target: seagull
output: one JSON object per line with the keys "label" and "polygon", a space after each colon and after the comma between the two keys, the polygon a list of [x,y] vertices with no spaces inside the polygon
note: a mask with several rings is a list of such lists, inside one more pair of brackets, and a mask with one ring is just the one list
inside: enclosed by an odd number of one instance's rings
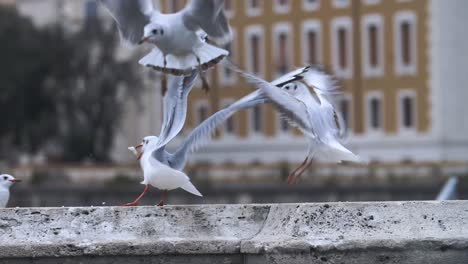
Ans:
{"label": "seagull", "polygon": [[313,87],[316,96],[313,96],[307,86],[302,82],[296,81],[286,84],[279,89],[267,81],[245,72],[241,72],[242,76],[251,84],[262,91],[266,95],[270,101],[291,124],[298,127],[306,136],[309,140],[308,154],[302,164],[289,175],[288,180],[288,184],[295,184],[300,176],[311,164],[315,157],[319,157],[329,162],[340,162],[344,161],[361,162],[361,159],[342,145],[339,140],[342,134],[342,130],[343,125],[333,105],[330,101],[331,96],[337,93],[337,89],[333,84],[332,78],[318,69],[310,69],[303,79],[308,84]]}
{"label": "seagull", "polygon": [[177,136],[182,129],[186,121],[188,96],[194,85],[198,75],[198,72],[194,70],[190,76],[169,76],[168,82],[169,84],[169,88],[163,99],[163,107],[164,111],[163,122],[161,128],[160,136],[158,137],[157,148],[159,148],[167,144],[176,136]]}
{"label": "seagull", "polygon": [[[197,71],[194,70],[190,76],[183,77],[181,76],[170,76],[168,93],[164,97],[164,115],[160,135],[154,148],[158,149],[168,144],[173,138],[177,136],[182,129],[185,123],[187,111],[187,105],[188,95],[193,87],[198,75]],[[302,80],[310,68],[308,67],[303,67],[286,74],[272,82],[273,85],[280,87],[287,83],[297,80]],[[244,102],[254,101],[258,103],[263,102],[267,99],[258,89],[247,96],[241,99]]]}
{"label": "seagull", "polygon": [[10,196],[10,192],[9,189],[14,183],[22,181],[18,179],[17,179],[10,175],[6,174],[2,174],[1,176],[0,174],[0,208],[5,208],[8,202]]}
{"label": "seagull", "polygon": [[159,146],[160,139],[156,136],[146,136],[141,143],[134,147],[128,149],[138,156],[137,158],[143,171],[144,179],[141,184],[146,185],[141,195],[133,202],[125,204],[124,206],[137,206],[142,198],[148,191],[150,185],[158,189],[163,190],[162,198],[158,205],[162,207],[167,196],[167,192],[174,189],[180,188],[194,195],[202,197],[202,195],[191,182],[188,176],[182,171],[185,165],[188,155],[194,152],[204,143],[209,140],[214,132],[216,127],[238,111],[255,105],[264,103],[265,99],[257,96],[255,93],[244,97],[227,107],[217,112],[204,121],[193,130],[174,153],[169,153],[165,148],[166,145]]}
{"label": "seagull", "polygon": [[192,0],[181,10],[175,13],[165,14],[154,8],[151,0],[99,0],[109,12],[116,22],[122,37],[126,42],[133,45],[147,43],[155,45],[153,50],[138,62],[143,65],[167,74],[178,75],[188,75],[195,69],[205,70],[215,65],[228,55],[228,51],[209,44],[204,40],[206,36],[220,45],[224,45],[232,40],[232,32],[223,9],[225,0]]}

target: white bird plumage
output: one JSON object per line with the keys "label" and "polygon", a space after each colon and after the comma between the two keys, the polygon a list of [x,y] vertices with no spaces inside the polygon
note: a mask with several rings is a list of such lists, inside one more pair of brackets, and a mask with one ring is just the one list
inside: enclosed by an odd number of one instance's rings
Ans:
{"label": "white bird plumage", "polygon": [[303,163],[295,170],[291,174],[288,179],[288,183],[295,183],[300,175],[309,167],[314,159],[317,158],[330,162],[339,162],[344,161],[361,162],[361,159],[342,145],[339,141],[344,125],[342,120],[329,99],[338,91],[330,76],[317,69],[311,69],[305,74],[304,81],[313,88],[316,96],[313,96],[310,91],[304,83],[296,81],[285,85],[279,89],[267,81],[245,72],[240,72],[248,82],[263,92],[284,117],[297,126],[309,139],[309,147],[307,156]]}
{"label": "white bird plumage", "polygon": [[6,207],[10,197],[10,187],[16,182],[21,181],[17,179],[10,175],[6,174],[2,174],[1,176],[0,174],[0,208],[4,208]]}
{"label": "white bird plumage", "polygon": [[164,14],[154,8],[151,0],[99,0],[107,9],[115,20],[123,39],[131,44],[146,42],[152,43],[156,46],[150,53],[140,60],[140,64],[150,67],[162,72],[175,75],[188,75],[195,69],[206,69],[216,64],[229,54],[228,51],[206,43],[201,37],[201,30],[222,46],[232,40],[232,33],[223,9],[224,0],[192,0],[181,10],[175,13]]}

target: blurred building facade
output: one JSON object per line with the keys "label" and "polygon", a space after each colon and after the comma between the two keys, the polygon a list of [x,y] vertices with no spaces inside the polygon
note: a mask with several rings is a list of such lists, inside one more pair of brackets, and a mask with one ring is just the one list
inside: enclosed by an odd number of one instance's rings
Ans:
{"label": "blurred building facade", "polygon": [[[297,67],[312,63],[324,64],[339,78],[345,94],[336,101],[350,129],[346,144],[354,151],[369,160],[388,161],[417,161],[468,160],[468,123],[463,120],[467,107],[463,99],[468,97],[468,75],[462,71],[466,68],[468,39],[464,33],[465,15],[463,11],[468,9],[468,2],[464,0],[299,0],[226,0],[226,11],[230,18],[235,40],[226,48],[231,49],[231,59],[243,68],[270,81]],[[243,164],[254,163],[301,162],[304,156],[307,142],[303,136],[280,119],[278,114],[269,104],[238,113],[223,126],[215,139],[190,158],[193,163]],[[137,60],[143,53],[123,48],[116,53],[124,59],[133,59],[136,67],[140,67],[146,85],[146,94],[142,97],[143,106],[129,101],[123,124],[115,140],[115,161],[129,161],[132,155],[126,152],[126,146],[136,144],[142,136],[157,133],[161,122],[161,99],[158,75],[138,65]],[[99,16],[114,30],[111,17],[93,0],[0,0],[0,3],[16,5],[21,13],[32,18],[36,25],[43,26],[53,23],[62,23],[69,31],[75,31],[82,27],[88,17]],[[207,74],[212,89],[209,95],[196,88],[190,95],[187,125],[182,134],[173,144],[177,145],[190,130],[212,113],[254,90],[228,69],[218,67]],[[185,0],[162,0],[153,2],[165,11],[177,11],[185,5]]]}
{"label": "blurred building facade", "polygon": [[[468,160],[468,123],[463,120],[468,108],[463,99],[468,97],[467,75],[463,73],[466,63],[468,37],[461,32],[467,20],[462,10],[467,10],[468,2],[461,0],[440,1],[436,0],[277,0],[273,1],[251,0],[235,1],[227,0],[225,5],[236,37],[230,46],[232,60],[245,69],[268,80],[272,80],[295,67],[313,63],[322,63],[340,79],[345,93],[335,102],[341,110],[349,128],[347,144],[353,151],[370,160],[389,162],[416,161]],[[284,161],[299,162],[303,157],[307,143],[302,135],[289,127],[270,106],[260,106],[238,114],[223,127],[220,137],[192,158],[199,162],[244,163],[258,162],[271,163]],[[188,131],[214,110],[232,102],[253,90],[230,71],[219,68],[211,77],[217,101],[210,100],[202,91],[196,90],[191,94]]]}

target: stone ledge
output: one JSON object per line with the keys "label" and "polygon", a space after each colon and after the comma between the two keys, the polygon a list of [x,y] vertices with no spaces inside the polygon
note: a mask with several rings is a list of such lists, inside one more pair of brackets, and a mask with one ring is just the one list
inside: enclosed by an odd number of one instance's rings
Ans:
{"label": "stone ledge", "polygon": [[67,263],[81,262],[88,258],[115,259],[127,264],[129,258],[145,258],[150,263],[157,257],[164,257],[166,263],[182,263],[189,260],[195,263],[205,263],[211,258],[222,259],[227,263],[322,263],[327,260],[333,263],[386,263],[466,263],[468,259],[468,201],[448,201],[444,202],[395,202],[304,204],[242,205],[215,205],[148,207],[34,208],[17,208],[0,210],[0,259],[7,258],[12,264],[24,258],[32,261],[16,263],[33,263],[34,259],[57,258],[72,258]]}

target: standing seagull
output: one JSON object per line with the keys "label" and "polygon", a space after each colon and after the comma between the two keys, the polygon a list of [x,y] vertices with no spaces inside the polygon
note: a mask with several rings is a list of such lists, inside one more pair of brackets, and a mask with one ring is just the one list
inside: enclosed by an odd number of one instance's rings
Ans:
{"label": "standing seagull", "polygon": [[[133,202],[125,204],[127,206],[136,206],[149,189],[149,184],[163,191],[163,197],[157,206],[163,206],[168,191],[178,188],[181,188],[188,192],[198,196],[203,196],[190,181],[189,177],[182,171],[185,165],[188,155],[199,149],[197,148],[210,139],[216,127],[227,119],[237,111],[257,105],[265,102],[265,99],[259,97],[255,94],[251,94],[241,99],[229,106],[219,111],[204,121],[193,130],[174,153],[170,153],[165,150],[165,145],[158,147],[159,138],[155,136],[149,136],[144,138],[141,144],[135,147],[128,148],[138,155],[138,160],[143,171],[144,180],[140,183],[146,185],[143,193]],[[137,149],[142,151],[138,154]]]}
{"label": "standing seagull", "polygon": [[9,200],[10,195],[10,191],[9,190],[12,185],[17,182],[19,182],[22,180],[17,179],[10,175],[5,174],[1,174],[3,175],[0,175],[0,208],[5,208]]}
{"label": "standing seagull", "polygon": [[225,0],[192,0],[181,10],[175,13],[163,14],[154,8],[151,0],[99,0],[107,9],[116,21],[122,37],[131,44],[141,44],[147,42],[156,46],[148,55],[141,59],[139,63],[164,73],[176,75],[189,75],[193,69],[205,70],[216,64],[229,54],[229,52],[209,44],[202,39],[203,32],[211,39],[221,45],[227,44],[232,38],[232,33],[223,9]]}
{"label": "standing seagull", "polygon": [[338,139],[342,134],[342,123],[340,126],[340,118],[329,99],[337,90],[329,76],[317,69],[312,69],[304,76],[304,81],[313,87],[316,97],[312,95],[307,87],[304,83],[296,81],[285,85],[279,89],[276,87],[260,78],[244,72],[241,73],[246,79],[250,83],[261,90],[289,122],[297,127],[309,138],[309,147],[307,156],[303,163],[288,176],[288,184],[294,184],[302,173],[311,165],[313,159],[317,157],[330,162],[339,162],[344,161],[361,162],[360,158],[347,149],[340,143]]}

